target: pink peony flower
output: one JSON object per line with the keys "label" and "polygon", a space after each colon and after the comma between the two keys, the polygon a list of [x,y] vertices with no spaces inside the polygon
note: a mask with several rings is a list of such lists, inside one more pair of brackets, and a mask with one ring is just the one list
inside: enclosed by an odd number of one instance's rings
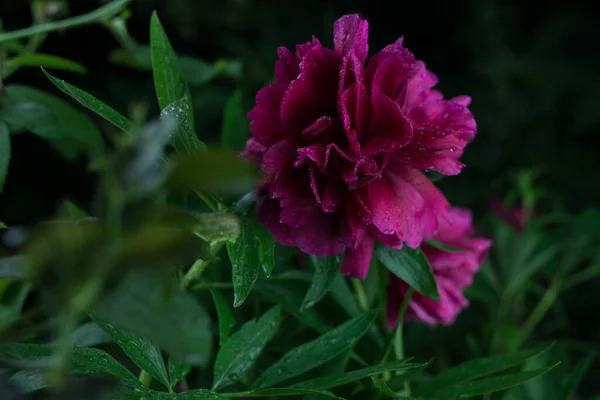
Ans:
{"label": "pink peony flower", "polygon": [[[473,232],[471,212],[465,209],[451,208],[445,218],[440,220],[438,231],[434,239],[442,243],[463,250],[459,252],[449,252],[424,243],[421,247],[431,266],[436,279],[440,298],[439,303],[432,300],[416,292],[412,296],[406,311],[407,318],[421,321],[433,327],[439,323],[446,325],[452,324],[462,309],[468,306],[468,301],[461,292],[471,284],[476,273],[487,255],[487,250],[491,245],[491,241],[484,238],[470,237]],[[387,316],[389,323],[392,328],[396,325],[400,306],[403,298],[408,289],[408,285],[394,275],[390,274],[391,281],[388,287],[387,296]]]}
{"label": "pink peony flower", "polygon": [[437,82],[436,77],[402,45],[401,39],[368,58],[368,23],[357,15],[346,15],[334,23],[334,49],[325,48],[315,37],[310,42],[296,46],[295,54],[282,46],[278,51],[279,58],[275,65],[276,82],[261,89],[256,96],[256,106],[249,114],[253,138],[249,140],[244,155],[260,164],[266,176],[258,192],[263,196],[257,203],[258,216],[280,244],[297,246],[304,252],[319,256],[333,255],[345,251],[341,272],[361,278],[366,276],[376,238],[394,249],[405,244],[417,248],[424,238],[431,238],[437,227],[437,215],[446,212],[449,203],[420,170],[434,170],[447,175],[458,174],[463,166],[458,160],[466,144],[474,138],[477,126],[467,107],[471,99],[464,96],[445,101],[440,92],[431,89]]}

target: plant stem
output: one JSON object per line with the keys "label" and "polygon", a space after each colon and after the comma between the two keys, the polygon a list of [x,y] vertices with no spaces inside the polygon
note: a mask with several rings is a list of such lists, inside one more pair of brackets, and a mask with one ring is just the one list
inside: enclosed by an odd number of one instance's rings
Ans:
{"label": "plant stem", "polygon": [[[414,293],[414,289],[410,286],[403,299],[398,316],[396,329],[392,340],[396,359],[400,360],[404,358],[403,327],[403,323],[404,317],[410,301]],[[409,380],[404,382],[405,391],[405,395],[410,397],[411,391]]]}
{"label": "plant stem", "polygon": [[359,306],[363,311],[367,311],[369,308],[369,306],[365,290],[364,289],[361,280],[356,278],[351,278],[351,282],[354,289],[355,295],[356,298]]}
{"label": "plant stem", "polygon": [[147,371],[143,370],[141,370],[138,380],[145,386],[149,388],[153,378],[152,377]]}
{"label": "plant stem", "polygon": [[556,283],[551,285],[542,298],[520,328],[519,339],[519,345],[526,341],[528,337],[532,334],[534,330],[544,316],[554,303],[560,291],[560,284]]}
{"label": "plant stem", "polygon": [[584,270],[570,276],[561,287],[561,291],[567,290],[584,282],[590,279],[595,277],[596,275],[600,274],[600,264],[596,264],[589,267]]}
{"label": "plant stem", "polygon": [[[198,279],[202,274],[208,265],[209,265],[210,261],[199,259],[190,268],[186,273],[182,279],[181,287],[184,289],[188,289],[190,285],[193,281]],[[224,242],[220,242],[213,245],[211,249],[211,255],[214,255],[220,251],[224,244]]]}
{"label": "plant stem", "polygon": [[58,30],[71,28],[88,24],[112,17],[120,12],[131,0],[116,0],[91,12],[75,17],[59,21],[51,22],[14,31],[5,33],[0,33],[0,43],[7,41],[50,32]]}

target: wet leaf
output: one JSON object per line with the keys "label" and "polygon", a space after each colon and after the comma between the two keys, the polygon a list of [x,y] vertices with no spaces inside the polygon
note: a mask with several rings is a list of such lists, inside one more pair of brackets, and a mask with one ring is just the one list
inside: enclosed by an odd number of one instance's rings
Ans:
{"label": "wet leaf", "polygon": [[261,256],[256,232],[260,227],[255,219],[248,218],[244,222],[242,228],[242,232],[235,243],[227,243],[227,250],[232,266],[232,276],[234,292],[234,307],[238,307],[243,304],[253,287],[258,277]]}
{"label": "wet leaf", "polygon": [[[102,378],[113,379],[117,379],[129,386],[135,388],[143,388],[143,386],[134,375],[107,353],[101,350],[93,348],[75,347],[72,351],[70,362],[70,371],[73,372]],[[53,355],[57,354],[57,348],[51,345],[33,344],[12,344],[4,347],[1,351],[4,355],[18,360],[30,362],[51,361]],[[38,379],[31,375],[31,379]]]}
{"label": "wet leaf", "polygon": [[214,368],[213,389],[217,390],[232,384],[242,377],[256,361],[264,348],[275,332],[279,324],[280,312],[280,307],[276,306],[265,313],[260,319],[250,321],[243,325],[241,329],[230,337],[226,341],[221,348],[217,356]]}
{"label": "wet leaf", "polygon": [[112,342],[113,340],[106,332],[93,321],[90,321],[81,325],[73,332],[72,341],[73,346],[82,347],[87,347],[96,346],[100,344],[104,344]]}
{"label": "wet leaf", "polygon": [[163,357],[159,349],[154,345],[148,341],[122,329],[116,327],[92,316],[95,322],[110,335],[113,339],[131,360],[141,369],[145,371],[168,388],[170,383]]}
{"label": "wet leaf", "polygon": [[547,351],[553,345],[547,346],[548,345],[515,353],[498,355],[483,358],[473,359],[443,372],[419,387],[415,394],[422,396],[426,396],[437,392],[445,391],[448,387],[498,372],[520,364],[531,358],[539,355]]}
{"label": "wet leaf", "polygon": [[212,345],[209,316],[196,300],[173,283],[168,273],[150,270],[134,270],[122,279],[119,286],[111,293],[104,295],[94,310],[94,315],[109,323],[122,329],[126,329],[139,336],[154,343],[173,357],[178,362],[204,366],[209,362]]}
{"label": "wet leaf", "polygon": [[240,219],[236,214],[223,212],[218,213],[205,213],[197,216],[197,223],[194,228],[194,232],[196,235],[210,243],[216,243],[224,241],[235,243],[241,231],[241,223]]}
{"label": "wet leaf", "polygon": [[255,382],[253,387],[258,388],[266,388],[277,384],[325,363],[341,353],[349,349],[366,333],[377,316],[377,312],[371,311],[353,319],[333,329],[316,339],[295,348],[286,353],[280,360],[273,364],[263,372]]}
{"label": "wet leaf", "polygon": [[348,384],[355,381],[373,376],[388,371],[396,371],[403,373],[409,370],[421,370],[427,367],[428,363],[410,363],[408,358],[383,364],[373,366],[349,372],[321,377],[295,384],[293,387],[298,388],[323,389],[328,389]]}
{"label": "wet leaf", "polygon": [[181,363],[176,362],[169,357],[168,366],[171,387],[174,388],[183,378],[189,374],[191,367],[189,364]]}
{"label": "wet leaf", "polygon": [[337,276],[338,276],[339,264],[335,256],[320,258],[312,256],[310,258],[315,269],[311,283],[311,284],[302,303],[302,309],[310,308],[322,299],[328,292]]}
{"label": "wet leaf", "polygon": [[132,132],[133,124],[128,119],[118,112],[92,95],[68,83],[53,76],[44,70],[43,71],[48,79],[63,92],[73,98],[83,106],[110,122],[115,126],[125,132]]}
{"label": "wet leaf", "polygon": [[419,249],[412,249],[406,246],[399,250],[382,245],[378,245],[375,252],[376,256],[380,262],[394,274],[423,295],[436,301],[440,300],[436,281],[430,266],[423,252]]}

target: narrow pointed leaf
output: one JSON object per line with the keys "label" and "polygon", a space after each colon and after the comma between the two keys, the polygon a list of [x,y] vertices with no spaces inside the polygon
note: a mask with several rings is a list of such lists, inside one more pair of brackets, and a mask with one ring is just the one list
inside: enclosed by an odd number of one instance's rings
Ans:
{"label": "narrow pointed leaf", "polygon": [[82,65],[74,61],[50,54],[35,53],[33,54],[22,54],[6,60],[6,65],[10,67],[44,67],[50,69],[62,70],[79,73],[81,74],[86,73],[86,68]]}
{"label": "narrow pointed leaf", "polygon": [[238,307],[243,304],[253,287],[258,277],[258,273],[260,266],[260,256],[259,245],[256,233],[257,232],[258,222],[252,219],[248,219],[243,223],[242,232],[235,243],[227,243],[227,250],[232,266],[232,276],[234,292],[234,307]]}
{"label": "narrow pointed leaf", "polygon": [[343,385],[362,379],[388,371],[393,371],[404,372],[410,370],[422,370],[429,364],[425,363],[409,363],[409,360],[404,359],[361,369],[349,372],[317,378],[311,380],[298,383],[292,386],[296,388],[323,389],[328,389]]}
{"label": "narrow pointed leaf", "polygon": [[450,397],[459,396],[461,398],[472,397],[495,392],[507,389],[544,374],[556,367],[559,363],[545,368],[529,371],[525,371],[487,378],[458,384],[446,389],[434,398],[442,400]]}
{"label": "narrow pointed leaf", "polygon": [[254,388],[266,388],[277,384],[323,364],[343,352],[349,349],[366,333],[377,316],[377,312],[371,311],[353,319],[331,330],[314,340],[299,346],[291,350],[287,353],[278,361],[265,370],[254,383]]}
{"label": "narrow pointed leaf", "polygon": [[83,106],[110,122],[115,126],[125,132],[132,132],[133,124],[124,116],[92,95],[68,83],[53,76],[43,69],[42,69],[44,73],[51,82],[63,92],[73,98]]}
{"label": "narrow pointed leaf", "polygon": [[388,397],[395,398],[397,397],[396,393],[391,389],[389,387],[384,379],[378,378],[372,376],[371,378],[373,386],[384,396]]}
{"label": "narrow pointed leaf", "polygon": [[420,249],[412,249],[406,246],[399,250],[385,246],[379,245],[376,250],[376,255],[379,261],[395,275],[412,287],[419,293],[436,301],[440,300],[436,281],[430,266],[426,258]]}
{"label": "narrow pointed leaf", "polygon": [[221,348],[217,356],[214,368],[214,374],[213,389],[217,390],[234,383],[254,364],[264,348],[275,332],[279,324],[280,312],[280,307],[276,306],[264,314],[258,321],[254,320],[248,322],[237,332],[228,339]]}
{"label": "narrow pointed leaf", "polygon": [[169,114],[175,115],[178,121],[178,131],[173,140],[173,144],[178,152],[189,152],[206,147],[196,136],[194,129],[193,106],[190,91],[181,71],[176,55],[155,11],[151,16],[150,38],[152,65],[156,93],[160,109]]}
{"label": "narrow pointed leaf", "polygon": [[274,267],[275,261],[275,246],[276,244],[272,234],[267,229],[267,228],[256,220],[253,227],[258,243],[259,257],[259,261],[267,277],[270,277]]}
{"label": "narrow pointed leaf", "polygon": [[235,324],[235,320],[233,315],[233,311],[230,305],[230,301],[217,290],[213,288],[209,288],[214,303],[216,308],[219,320],[219,344],[223,344],[229,336],[231,331]]}
{"label": "narrow pointed leaf", "polygon": [[163,357],[159,349],[148,341],[122,329],[118,328],[99,319],[92,317],[97,324],[108,333],[134,363],[168,388],[170,384],[169,379]]}
{"label": "narrow pointed leaf", "polygon": [[72,342],[73,346],[82,347],[90,347],[113,342],[113,340],[110,335],[107,334],[105,330],[98,326],[94,321],[91,321],[86,323],[79,326],[73,333],[72,338]]}
{"label": "narrow pointed leaf", "polygon": [[310,286],[302,303],[302,309],[310,308],[319,302],[328,292],[338,274],[339,266],[336,257],[332,256],[321,258],[311,256],[311,260],[315,269]]}
{"label": "narrow pointed leaf", "polygon": [[471,360],[462,364],[447,370],[438,375],[431,380],[419,387],[415,394],[422,396],[426,396],[430,394],[439,392],[453,385],[469,381],[513,367],[522,363],[531,358],[546,352],[552,345],[547,345],[532,349],[509,354],[498,355]]}
{"label": "narrow pointed leaf", "polygon": [[[93,348],[75,347],[72,352],[70,363],[70,372],[111,379],[117,379],[129,386],[135,388],[142,388],[144,387],[134,375],[105,351]],[[56,354],[57,350],[54,346],[38,344],[12,344],[3,348],[1,352],[5,355],[23,361],[50,361],[52,356]]]}
{"label": "narrow pointed leaf", "polygon": [[174,394],[166,392],[160,392],[151,390],[135,391],[125,391],[116,393],[103,397],[103,400],[226,400],[228,399],[213,391],[202,389],[196,389],[190,390],[180,393]]}

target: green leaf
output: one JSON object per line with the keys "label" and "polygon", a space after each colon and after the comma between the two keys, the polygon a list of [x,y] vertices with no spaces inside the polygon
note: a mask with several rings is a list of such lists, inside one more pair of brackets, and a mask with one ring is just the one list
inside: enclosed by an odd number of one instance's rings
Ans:
{"label": "green leaf", "polygon": [[372,382],[374,387],[384,396],[395,398],[397,397],[396,393],[392,390],[389,387],[384,379],[377,378],[375,377],[371,377]]}
{"label": "green leaf", "polygon": [[8,227],[7,225],[0,221],[0,229],[7,229]]}
{"label": "green leaf", "polygon": [[544,374],[556,367],[559,363],[540,369],[529,371],[525,371],[493,377],[457,384],[445,389],[444,392],[434,398],[442,400],[456,396],[461,396],[459,398],[472,397],[495,392],[507,389]]}
{"label": "green leaf", "polygon": [[168,366],[171,387],[174,388],[183,378],[189,374],[191,367],[189,364],[181,363],[176,362],[169,357]]}
{"label": "green leaf", "polygon": [[331,295],[336,302],[344,309],[349,316],[353,317],[357,316],[362,312],[356,301],[356,299],[349,287],[347,281],[339,273],[334,280],[330,290]]}
{"label": "green leaf", "polygon": [[170,274],[159,271],[144,271],[134,270],[122,279],[119,286],[111,293],[104,295],[94,310],[95,316],[117,327],[128,330],[135,334],[152,342],[170,354],[176,361],[203,366],[209,362],[212,339],[209,316],[195,299],[172,282]]}
{"label": "green leaf", "polygon": [[270,301],[281,305],[284,310],[320,333],[326,332],[330,327],[322,321],[318,317],[314,310],[301,310],[300,306],[302,299],[302,295],[298,291],[302,288],[298,288],[296,284],[294,288],[286,287],[279,282],[268,283],[263,282],[256,286],[255,290],[265,297]]}
{"label": "green leaf", "polygon": [[504,370],[520,364],[531,358],[539,355],[547,351],[552,345],[547,345],[532,349],[509,354],[496,355],[489,357],[474,359],[447,370],[436,376],[431,380],[419,387],[415,394],[421,396],[425,396],[442,391],[451,386],[472,380]]}
{"label": "green leaf", "polygon": [[211,244],[225,241],[235,243],[241,231],[241,222],[239,217],[233,213],[220,212],[216,213],[205,213],[197,216],[197,220],[198,222],[193,229],[195,234]]}
{"label": "green leaf", "polygon": [[191,120],[192,111],[184,98],[170,104],[162,110],[160,116],[161,120],[170,119],[174,122],[175,128],[175,132],[172,137],[171,142],[176,151],[182,153],[188,153],[200,150],[206,150],[206,145],[198,139],[193,127]]}
{"label": "green leaf", "polygon": [[10,159],[11,152],[10,133],[8,127],[4,122],[0,121],[0,192],[2,192],[3,186],[5,182],[7,176]]}
{"label": "green leaf", "polygon": [[594,352],[585,356],[573,367],[571,372],[567,378],[567,383],[566,383],[562,397],[563,400],[569,400],[575,398],[576,391],[578,387],[588,371],[598,354]]}
{"label": "green leaf", "polygon": [[164,31],[157,14],[154,12],[151,17],[150,40],[153,72],[156,92],[159,105],[163,112],[177,117],[179,129],[177,134],[173,139],[174,146],[178,152],[189,152],[205,147],[195,134],[192,101],[188,86],[183,76],[175,53]]}
{"label": "green leaf", "polygon": [[82,209],[71,201],[65,200],[63,203],[63,207],[68,217],[72,219],[80,219],[89,217],[89,215]]}
{"label": "green leaf", "polygon": [[409,359],[404,359],[373,366],[349,372],[317,378],[311,380],[298,383],[291,387],[315,389],[328,389],[348,384],[355,381],[373,376],[388,371],[398,371],[403,373],[406,371],[415,369],[420,370],[424,369],[428,365],[427,363],[411,364]]}
{"label": "green leaf", "polygon": [[213,389],[217,390],[232,384],[242,377],[255,362],[260,355],[262,351],[275,332],[279,324],[280,312],[280,307],[276,306],[265,313],[258,321],[254,320],[250,321],[243,325],[241,329],[230,337],[221,348],[217,356],[214,367]]}
{"label": "green leaf", "polygon": [[227,243],[227,250],[232,266],[232,277],[234,293],[234,307],[238,307],[243,304],[253,287],[258,277],[258,273],[260,266],[260,257],[258,240],[256,234],[258,223],[255,219],[246,219],[243,224],[242,228],[242,232],[235,243]]}
{"label": "green leaf", "polygon": [[[117,379],[129,386],[135,388],[143,388],[143,386],[135,376],[107,353],[101,350],[93,348],[77,347],[73,348],[70,360],[70,371],[73,372],[102,378]],[[3,348],[1,352],[7,356],[24,361],[49,361],[53,355],[57,354],[57,350],[54,346],[38,344],[11,344]]]}
{"label": "green leaf", "polygon": [[232,329],[235,325],[235,320],[233,315],[233,311],[228,300],[217,290],[213,288],[209,287],[209,289],[215,305],[219,319],[219,337],[220,339],[219,344],[223,344],[229,336]]}
{"label": "green leaf", "polygon": [[314,395],[319,395],[334,399],[345,400],[339,397],[332,393],[324,390],[319,390],[299,388],[268,388],[266,389],[259,389],[253,390],[246,392],[236,393],[236,397],[247,398],[257,397],[280,398],[280,396]]}
{"label": "green leaf", "polygon": [[130,359],[139,367],[144,370],[157,380],[162,383],[168,388],[170,384],[168,375],[162,354],[158,348],[148,341],[122,329],[116,327],[99,319],[92,316],[92,318],[100,327],[106,331],[121,348]]}
{"label": "green leaf", "polygon": [[196,151],[192,153],[182,154],[177,158],[169,180],[170,185],[181,188],[200,191],[214,191],[234,195],[246,193],[254,188],[255,182],[258,175],[256,167],[240,157],[238,153],[232,151],[216,149],[212,149],[205,151]]}
{"label": "green leaf", "polygon": [[49,80],[63,92],[73,98],[83,106],[110,122],[115,126],[125,132],[131,133],[133,125],[127,118],[115,110],[92,95],[84,91],[79,89],[72,85],[51,75],[43,69],[42,70]]}
{"label": "green leaf", "polygon": [[375,253],[379,261],[395,275],[404,281],[410,286],[423,295],[436,301],[440,300],[436,281],[430,266],[426,258],[420,249],[412,249],[406,246],[399,250],[382,245],[378,245]]}
{"label": "green leaf", "polygon": [[0,120],[4,120],[12,133],[26,130],[46,139],[52,139],[51,143],[61,140],[92,150],[104,150],[104,142],[101,134],[94,124],[82,113],[63,100],[53,95],[28,86],[12,84],[6,86],[5,91],[8,102],[7,106],[0,110]]}
{"label": "green leaf", "polygon": [[20,389],[24,393],[29,393],[51,386],[47,379],[47,372],[40,370],[22,370],[17,372],[10,377],[9,381]]}
{"label": "green leaf", "polygon": [[275,248],[276,244],[272,234],[268,230],[268,229],[257,220],[255,220],[253,226],[254,233],[258,242],[259,261],[267,277],[271,277],[275,262]]}
{"label": "green leaf", "polygon": [[328,292],[337,276],[338,276],[339,264],[335,256],[331,256],[322,258],[311,256],[310,258],[315,270],[310,286],[303,301],[301,306],[303,310],[312,307],[320,301]]}
{"label": "green leaf", "polygon": [[427,244],[438,249],[449,252],[454,253],[459,253],[464,251],[464,249],[459,248],[451,246],[441,242],[434,240],[430,240],[432,239],[426,241]]}
{"label": "green leaf", "polygon": [[79,326],[73,333],[72,338],[72,342],[73,346],[82,347],[89,347],[112,342],[113,340],[105,331],[94,322],[92,321],[86,323]]}
{"label": "green leaf", "polygon": [[272,386],[305,372],[325,363],[341,353],[349,349],[366,333],[377,316],[377,312],[371,311],[353,319],[331,330],[314,340],[299,346],[289,351],[278,361],[265,370],[254,383],[253,387],[258,388],[264,388]]}
{"label": "green leaf", "polygon": [[82,65],[74,61],[50,54],[36,53],[32,54],[22,54],[6,60],[6,66],[13,67],[43,67],[51,69],[63,70],[82,74],[86,73],[86,68]]}
{"label": "green leaf", "polygon": [[242,95],[241,91],[236,91],[231,97],[227,103],[223,117],[223,123],[221,137],[221,143],[222,147],[230,150],[239,151],[244,150],[248,134],[248,123],[243,111],[242,102]]}

